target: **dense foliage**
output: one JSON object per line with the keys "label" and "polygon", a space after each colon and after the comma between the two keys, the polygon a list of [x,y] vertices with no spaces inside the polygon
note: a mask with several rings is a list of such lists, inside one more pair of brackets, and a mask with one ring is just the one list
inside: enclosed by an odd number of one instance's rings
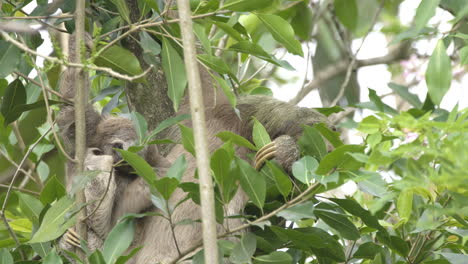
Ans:
{"label": "dense foliage", "polygon": [[[468,264],[468,111],[453,104],[448,111],[439,106],[453,83],[465,76],[468,59],[468,0],[422,0],[410,25],[403,25],[398,14],[401,5],[411,0],[336,0],[332,1],[242,0],[191,0],[194,23],[193,30],[199,42],[199,60],[209,71],[209,79],[228,97],[232,107],[236,108],[236,96],[244,94],[272,94],[270,87],[293,81],[277,74],[279,68],[294,71],[306,65],[294,65],[277,55],[285,52],[312,60],[314,81],[308,82],[306,76],[300,92],[291,102],[297,103],[313,90],[318,89],[324,107],[317,109],[337,122],[341,135],[321,124],[305,128],[299,142],[303,157],[295,163],[290,176],[272,161],[259,172],[233,152],[239,146],[255,151],[271,141],[262,124],[254,120],[253,143],[227,131],[217,135],[226,143],[211,155],[211,169],[216,186],[217,221],[223,223],[223,206],[229,202],[239,186],[248,194],[250,201],[241,217],[247,223],[240,228],[251,230],[233,240],[223,236],[218,242],[220,252],[233,263],[393,263]],[[0,1],[0,154],[1,208],[0,241],[0,263],[67,263],[56,244],[56,239],[76,222],[75,214],[83,205],[74,203],[73,195],[96,173],[84,174],[69,193],[65,191],[64,180],[66,157],[58,143],[54,118],[64,99],[57,94],[62,66],[69,64],[57,34],[40,34],[36,28],[74,32],[73,1],[48,2],[39,0],[31,13],[23,10],[31,1]],[[195,154],[192,129],[177,123],[188,116],[172,117],[163,122],[145,121],[145,114],[129,110],[128,81],[132,80],[144,89],[153,89],[146,75],[158,72],[165,76],[168,96],[177,111],[188,82],[183,65],[179,25],[173,15],[177,5],[167,5],[161,0],[88,0],[86,26],[92,41],[87,43],[88,57],[79,66],[90,72],[92,103],[104,113],[130,116],[134,122],[140,138],[138,145],[120,153],[151,186],[155,206],[168,218],[174,209],[166,203],[175,189],[181,188],[198,204],[198,184],[180,181],[186,166],[186,158],[182,155],[163,178],[158,179],[149,165],[135,153],[147,144],[173,144],[159,135],[166,127],[179,125],[182,135],[181,143],[190,153]],[[89,263],[124,263],[137,251],[126,252],[134,233],[133,219],[143,215],[129,215],[115,226],[101,251],[86,252]],[[385,103],[381,94],[357,82],[357,72],[362,66],[386,64],[394,82],[388,84],[392,96],[402,102],[396,108]],[[372,60],[357,60],[353,41],[364,41],[370,32],[382,34],[389,40],[389,54]],[[425,78],[401,82],[408,69],[399,61],[417,57],[428,67],[409,70],[425,72]],[[328,192],[348,182],[356,183],[357,189],[351,196],[336,198]],[[448,31],[431,22],[437,11],[452,17]],[[413,47],[434,39],[438,44],[427,54],[420,54]],[[50,37],[53,52],[51,56],[35,50]],[[358,133],[365,141],[361,144],[346,144],[348,135]],[[193,263],[203,263],[203,256],[194,244]],[[368,113],[359,123],[353,120],[356,111]],[[360,93],[368,94],[370,101],[360,102]],[[156,103],[135,102],[151,109]],[[422,102],[417,94],[427,94]],[[44,64],[36,63],[45,56]]]}

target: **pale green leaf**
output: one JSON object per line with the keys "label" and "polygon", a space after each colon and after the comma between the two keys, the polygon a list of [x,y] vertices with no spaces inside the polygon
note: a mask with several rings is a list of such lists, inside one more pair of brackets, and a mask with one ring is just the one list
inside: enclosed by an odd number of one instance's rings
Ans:
{"label": "pale green leaf", "polygon": [[180,102],[184,94],[185,89],[187,85],[187,80],[184,63],[181,57],[177,51],[172,47],[169,40],[163,37],[162,52],[162,65],[166,78],[168,86],[168,97],[172,100],[174,107],[175,111],[177,111],[179,107]]}
{"label": "pale green leaf", "polygon": [[293,54],[303,56],[303,53],[301,45],[299,41],[295,39],[295,34],[293,29],[289,23],[285,20],[279,16],[270,14],[257,14],[257,16],[262,22],[268,30],[272,35],[275,40],[284,45],[287,50]]}
{"label": "pale green leaf", "polygon": [[426,72],[426,82],[428,87],[428,91],[431,99],[434,104],[439,105],[442,99],[450,87],[452,79],[452,71],[450,58],[447,54],[445,46],[442,40],[439,41],[430,58]]}

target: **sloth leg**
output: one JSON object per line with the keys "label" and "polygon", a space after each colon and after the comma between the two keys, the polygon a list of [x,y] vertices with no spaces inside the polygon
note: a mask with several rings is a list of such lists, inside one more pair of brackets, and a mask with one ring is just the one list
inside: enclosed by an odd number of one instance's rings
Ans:
{"label": "sloth leg", "polygon": [[300,151],[293,137],[286,135],[282,135],[260,149],[255,156],[254,165],[256,170],[260,170],[267,160],[273,160],[279,163],[286,171],[290,172],[292,165],[300,156]]}

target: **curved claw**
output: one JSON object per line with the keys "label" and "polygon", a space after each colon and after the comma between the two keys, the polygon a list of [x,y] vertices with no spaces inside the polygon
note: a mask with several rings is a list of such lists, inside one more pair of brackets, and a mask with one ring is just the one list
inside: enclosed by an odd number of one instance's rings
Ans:
{"label": "curved claw", "polygon": [[81,248],[81,246],[80,242],[81,238],[72,228],[68,229],[65,235],[65,241],[69,244],[73,246]]}
{"label": "curved claw", "polygon": [[271,142],[267,144],[260,149],[255,156],[255,168],[256,170],[260,170],[266,160],[273,158],[275,156],[277,147],[276,148],[276,144],[273,142]]}

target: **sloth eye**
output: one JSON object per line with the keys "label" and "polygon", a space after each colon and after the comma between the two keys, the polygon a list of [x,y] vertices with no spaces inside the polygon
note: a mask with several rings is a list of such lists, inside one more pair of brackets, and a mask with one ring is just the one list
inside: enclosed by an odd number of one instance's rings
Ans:
{"label": "sloth eye", "polygon": [[116,142],[112,144],[112,147],[115,148],[119,149],[123,149],[123,144],[120,142]]}
{"label": "sloth eye", "polygon": [[97,156],[102,155],[103,154],[101,150],[97,148],[93,148],[92,151],[93,154]]}

